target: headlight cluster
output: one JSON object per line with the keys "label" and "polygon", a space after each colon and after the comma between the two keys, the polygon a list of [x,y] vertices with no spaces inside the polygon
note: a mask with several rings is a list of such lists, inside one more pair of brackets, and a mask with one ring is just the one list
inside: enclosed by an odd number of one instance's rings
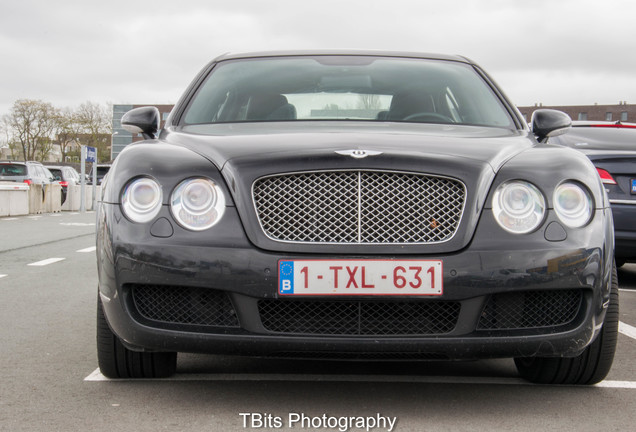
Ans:
{"label": "headlight cluster", "polygon": [[[545,218],[546,210],[546,199],[536,186],[528,182],[517,180],[502,183],[494,192],[492,205],[494,217],[500,226],[510,232],[517,234],[529,233],[538,228]],[[571,228],[578,228],[587,224],[591,219],[593,212],[592,200],[587,189],[574,182],[564,182],[555,189],[553,197],[554,209],[561,222]]]}
{"label": "headlight cluster", "polygon": [[554,194],[554,208],[558,216],[565,225],[572,228],[576,228],[581,227],[588,223],[591,218],[593,210],[591,198],[587,190],[575,183],[570,182],[566,182],[557,187]]}
{"label": "headlight cluster", "polygon": [[123,191],[121,200],[123,210],[127,217],[133,221],[143,223],[153,220],[160,210],[162,201],[162,187],[154,180],[147,177],[142,177],[134,180],[127,184]]}
{"label": "headlight cluster", "polygon": [[537,228],[543,220],[546,206],[544,197],[538,189],[530,183],[519,181],[510,181],[499,186],[495,192],[493,199],[493,210],[495,218],[500,225],[506,230],[513,233],[521,234],[530,232]]}
{"label": "headlight cluster", "polygon": [[200,231],[205,230],[213,226],[223,215],[225,208],[225,199],[223,194],[219,187],[211,180],[202,178],[196,178],[183,181],[176,187],[172,194],[170,203],[172,213],[177,222],[185,228],[196,231]]}
{"label": "headlight cluster", "polygon": [[[172,214],[177,223],[187,229],[195,231],[205,230],[216,224],[222,218],[225,208],[225,198],[223,192],[214,181],[206,178],[191,178],[183,181],[175,188],[170,197],[170,206]],[[143,223],[153,220],[160,211],[162,203],[162,188],[157,181],[148,177],[140,177],[129,182],[123,190],[121,199],[123,211],[128,218],[134,222]]]}

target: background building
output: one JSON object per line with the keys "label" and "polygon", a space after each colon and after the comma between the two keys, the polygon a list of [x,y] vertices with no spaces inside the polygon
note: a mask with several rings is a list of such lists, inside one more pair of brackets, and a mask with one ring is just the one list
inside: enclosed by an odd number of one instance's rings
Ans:
{"label": "background building", "polygon": [[572,120],[607,121],[636,122],[636,105],[625,102],[621,102],[616,105],[601,105],[597,104],[591,105],[561,106],[544,106],[540,103],[530,107],[517,107],[528,121],[531,121],[532,113],[538,109],[556,109],[565,112],[570,116]]}

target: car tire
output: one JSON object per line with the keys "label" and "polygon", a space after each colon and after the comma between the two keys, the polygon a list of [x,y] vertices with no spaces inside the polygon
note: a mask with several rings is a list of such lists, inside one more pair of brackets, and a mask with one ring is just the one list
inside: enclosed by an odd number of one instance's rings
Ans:
{"label": "car tire", "polygon": [[607,375],[612,365],[618,337],[619,311],[619,293],[616,267],[614,265],[611,280],[610,301],[602,329],[595,340],[580,355],[570,358],[551,358],[547,357],[515,358],[515,364],[521,376],[531,382],[543,384],[589,385],[601,382]]}
{"label": "car tire", "polygon": [[117,336],[111,331],[104,314],[101,299],[97,299],[97,354],[99,367],[103,375],[109,378],[162,378],[171,376],[176,372],[177,352],[136,352],[125,347]]}

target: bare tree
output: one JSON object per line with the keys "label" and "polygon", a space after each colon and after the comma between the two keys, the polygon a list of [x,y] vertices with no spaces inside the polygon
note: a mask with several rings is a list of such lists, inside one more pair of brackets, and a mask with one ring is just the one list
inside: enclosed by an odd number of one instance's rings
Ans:
{"label": "bare tree", "polygon": [[17,142],[21,148],[22,155],[25,160],[35,160],[38,158],[42,161],[48,154],[52,147],[52,143],[51,136],[55,127],[57,110],[49,103],[38,100],[21,99],[16,101],[11,109],[10,113],[3,118],[3,122],[10,132],[11,136],[11,141]]}
{"label": "bare tree", "polygon": [[59,142],[62,159],[63,163],[65,161],[71,149],[71,144],[79,142],[79,137],[82,132],[82,126],[78,120],[78,114],[67,107],[59,112],[56,123],[55,131]]}
{"label": "bare tree", "polygon": [[[10,129],[7,123],[8,119],[8,117],[7,116],[3,116],[0,120],[0,131],[4,138],[0,141],[0,149],[3,148],[3,142],[12,152],[11,146],[11,142]],[[12,156],[13,158],[13,153]]]}
{"label": "bare tree", "polygon": [[15,160],[17,156],[21,153],[20,144],[14,139],[11,128],[9,124],[9,115],[4,115],[0,120],[0,129],[4,137],[4,141],[8,146],[11,156],[10,156],[12,160]]}
{"label": "bare tree", "polygon": [[54,142],[50,136],[45,136],[47,137],[42,137],[37,139],[36,146],[36,151],[34,160],[45,161],[48,159],[49,154],[53,151],[54,147]]}
{"label": "bare tree", "polygon": [[98,152],[98,160],[110,160],[110,153],[107,148],[110,142],[110,136],[112,133],[111,111],[107,105],[102,105],[88,101],[80,105],[76,112],[76,120],[81,127],[84,133],[88,134],[88,145],[96,147]]}

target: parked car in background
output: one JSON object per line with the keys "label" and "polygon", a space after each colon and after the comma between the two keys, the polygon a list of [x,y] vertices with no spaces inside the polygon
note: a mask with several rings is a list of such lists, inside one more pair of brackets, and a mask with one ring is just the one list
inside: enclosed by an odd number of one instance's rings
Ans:
{"label": "parked car in background", "polygon": [[31,161],[24,162],[16,161],[0,161],[0,181],[6,181],[23,182],[29,184],[40,184],[45,185],[56,181],[52,173],[39,162]]}
{"label": "parked car in background", "polygon": [[572,121],[566,114],[551,110],[536,111],[531,130],[520,113],[482,68],[464,57],[405,53],[351,52],[287,52],[223,56],[211,62],[192,83],[160,131],[160,112],[154,107],[135,108],[121,118],[122,127],[147,139],[130,145],[120,153],[104,181],[97,209],[97,357],[102,374],[114,378],[167,376],[175,372],[178,351],[304,359],[391,360],[438,360],[512,357],[521,375],[534,383],[589,384],[602,380],[611,369],[618,332],[618,289],[609,203],[594,165],[580,151],[544,143],[546,138],[566,131]]}
{"label": "parked car in background", "polygon": [[78,172],[72,167],[68,166],[47,166],[48,169],[59,182],[61,186],[62,200],[62,204],[66,199],[69,184],[76,185],[80,185],[80,176]]}
{"label": "parked car in background", "polygon": [[95,170],[97,174],[97,185],[101,185],[102,181],[105,176],[109,171],[111,166],[110,164],[93,164],[93,165],[89,174],[88,180],[88,184],[92,184],[94,176]]}
{"label": "parked car in background", "polygon": [[616,258],[617,265],[621,266],[626,262],[636,262],[636,124],[632,123],[610,122],[590,122],[574,121],[570,130],[566,134],[550,139],[550,143],[555,143],[577,149],[587,155],[595,166],[608,194],[614,219]]}

